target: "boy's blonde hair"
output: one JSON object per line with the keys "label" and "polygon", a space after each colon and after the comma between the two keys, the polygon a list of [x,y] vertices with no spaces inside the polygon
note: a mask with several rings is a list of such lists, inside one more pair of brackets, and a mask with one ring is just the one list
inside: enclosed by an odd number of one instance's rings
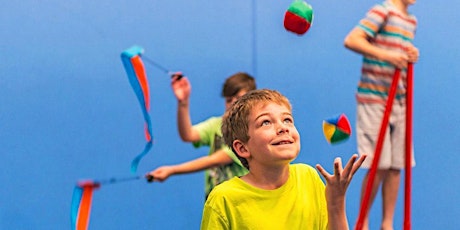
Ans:
{"label": "boy's blonde hair", "polygon": [[223,118],[222,125],[222,132],[225,142],[237,156],[244,166],[248,169],[250,168],[246,159],[239,156],[233,148],[233,141],[238,140],[247,143],[250,137],[248,134],[249,122],[249,116],[256,105],[264,105],[268,103],[274,103],[286,106],[292,112],[292,106],[287,98],[276,90],[264,89],[259,90],[253,90],[247,93],[236,101],[234,103],[226,112]]}

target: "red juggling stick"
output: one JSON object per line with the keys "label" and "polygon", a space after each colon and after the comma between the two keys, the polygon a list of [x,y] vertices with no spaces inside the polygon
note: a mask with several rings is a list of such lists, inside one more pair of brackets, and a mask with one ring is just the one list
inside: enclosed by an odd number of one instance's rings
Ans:
{"label": "red juggling stick", "polygon": [[[412,152],[412,123],[413,101],[413,63],[409,63],[407,70],[406,114],[406,126],[405,149],[405,193],[404,216],[404,230],[411,230],[411,176],[412,158],[411,160]],[[365,193],[362,199],[360,211],[357,222],[355,226],[355,230],[362,230],[364,217],[367,215],[372,185],[374,181],[377,168],[380,157],[383,144],[383,138],[387,128],[392,107],[400,75],[400,70],[396,68],[393,78],[392,85],[391,85],[379,134],[374,157],[368,176]]]}
{"label": "red juggling stick", "polygon": [[406,112],[406,137],[405,148],[406,152],[405,165],[405,194],[404,217],[404,230],[411,230],[411,180],[412,174],[411,176],[412,158],[412,123],[413,101],[413,63],[409,63],[407,73],[407,90],[406,94],[407,94],[406,100],[407,105]]}
{"label": "red juggling stick", "polygon": [[363,226],[364,217],[367,215],[370,198],[370,194],[372,189],[372,185],[374,182],[375,176],[381,153],[385,133],[388,126],[389,118],[392,108],[393,103],[395,96],[398,83],[400,76],[400,70],[396,69],[394,73],[393,78],[388,97],[384,113],[376,146],[374,157],[368,176],[368,180],[366,186],[364,195],[362,199],[360,211],[356,225],[355,230],[361,230]]}

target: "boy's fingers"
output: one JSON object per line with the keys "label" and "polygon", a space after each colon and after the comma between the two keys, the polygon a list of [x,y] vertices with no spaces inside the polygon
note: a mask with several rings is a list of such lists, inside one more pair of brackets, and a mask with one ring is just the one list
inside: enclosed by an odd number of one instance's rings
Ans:
{"label": "boy's fingers", "polygon": [[352,174],[353,176],[360,167],[364,161],[367,157],[367,155],[364,155],[360,156],[360,157],[356,163],[354,163],[352,171]]}
{"label": "boy's fingers", "polygon": [[145,176],[147,177],[146,178],[148,182],[153,182],[155,178],[153,178],[155,177],[149,174]]}
{"label": "boy's fingers", "polygon": [[342,162],[340,157],[336,157],[338,158],[335,158],[334,163],[334,174],[338,180],[340,180],[340,176],[341,176],[343,170],[342,169]]}
{"label": "boy's fingers", "polygon": [[355,162],[358,156],[356,155],[358,154],[353,154],[348,161],[344,169],[344,174],[348,174],[353,171],[354,165]]}
{"label": "boy's fingers", "polygon": [[319,174],[323,174],[321,175],[326,179],[331,176],[320,164],[317,164],[316,166],[317,170],[321,173]]}

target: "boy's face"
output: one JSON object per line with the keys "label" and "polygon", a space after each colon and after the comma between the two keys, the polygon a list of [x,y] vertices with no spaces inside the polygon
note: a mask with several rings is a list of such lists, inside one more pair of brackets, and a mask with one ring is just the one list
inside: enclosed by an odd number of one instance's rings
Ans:
{"label": "boy's face", "polygon": [[256,105],[253,109],[249,116],[248,130],[249,138],[248,143],[246,143],[246,147],[250,155],[251,162],[265,165],[284,164],[290,162],[296,158],[300,150],[300,136],[294,124],[294,121],[290,110],[285,106],[270,102],[266,104]]}
{"label": "boy's face", "polygon": [[243,89],[239,91],[237,91],[239,92],[235,95],[231,97],[225,97],[225,110],[228,110],[233,103],[242,96],[246,94],[248,91],[244,89]]}

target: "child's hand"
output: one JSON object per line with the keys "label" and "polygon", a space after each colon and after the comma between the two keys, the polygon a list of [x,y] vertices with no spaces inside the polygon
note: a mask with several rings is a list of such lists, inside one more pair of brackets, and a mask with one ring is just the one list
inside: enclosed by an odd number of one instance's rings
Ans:
{"label": "child's hand", "polygon": [[186,77],[181,75],[182,74],[176,74],[178,75],[173,75],[171,82],[171,86],[176,97],[179,102],[181,102],[188,101],[191,91],[191,85],[187,78]]}
{"label": "child's hand", "polygon": [[408,63],[414,63],[418,61],[419,55],[419,51],[415,46],[411,45],[407,48],[405,53],[401,53],[393,51],[385,50],[382,57],[384,61],[386,61],[390,63],[399,69],[403,69],[406,68]]}
{"label": "child's hand", "polygon": [[399,69],[403,69],[406,68],[409,61],[409,57],[407,53],[402,53],[388,50],[384,50],[382,51],[383,57],[382,55],[382,60],[386,61],[393,65],[397,68]]}
{"label": "child's hand", "polygon": [[165,181],[168,177],[174,173],[173,168],[169,166],[162,166],[152,171],[145,175],[146,179],[150,182],[155,181],[161,182]]}
{"label": "child's hand", "polygon": [[406,51],[408,56],[408,61],[412,63],[414,63],[418,61],[419,57],[419,51],[415,46],[411,45],[411,47],[410,45]]}
{"label": "child's hand", "polygon": [[347,189],[355,173],[359,168],[365,159],[366,155],[360,156],[357,162],[358,155],[354,154],[350,159],[344,168],[342,170],[342,161],[339,157],[334,160],[334,174],[332,175],[327,172],[320,164],[315,166],[322,175],[326,181],[326,198],[328,201],[332,201],[338,198],[344,197]]}

